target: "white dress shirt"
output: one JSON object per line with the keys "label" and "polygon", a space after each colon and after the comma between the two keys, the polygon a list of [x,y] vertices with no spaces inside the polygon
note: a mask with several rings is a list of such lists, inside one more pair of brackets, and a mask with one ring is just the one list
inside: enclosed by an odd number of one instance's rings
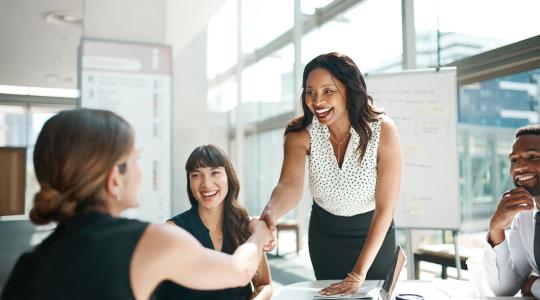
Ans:
{"label": "white dress shirt", "polygon": [[[539,274],[534,255],[534,232],[535,226],[533,210],[519,213],[514,217],[510,231],[505,233],[505,240],[499,244],[492,248],[487,241],[488,235],[485,242],[486,249],[484,253],[484,269],[486,279],[491,289],[496,296],[514,296],[520,289],[522,285],[529,277],[533,273]],[[536,280],[531,287],[531,291],[535,298],[540,298],[540,280]]]}

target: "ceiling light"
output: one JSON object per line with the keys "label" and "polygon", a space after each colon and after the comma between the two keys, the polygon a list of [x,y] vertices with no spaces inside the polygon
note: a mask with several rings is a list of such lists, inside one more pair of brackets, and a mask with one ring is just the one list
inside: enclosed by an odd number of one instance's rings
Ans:
{"label": "ceiling light", "polygon": [[54,97],[75,98],[79,98],[79,90],[75,89],[66,89],[48,88],[34,87],[22,86],[18,86],[0,85],[0,94],[28,95],[33,96]]}
{"label": "ceiling light", "polygon": [[52,12],[48,12],[44,14],[44,18],[47,23],[53,24],[64,25],[68,25],[81,26],[82,24],[82,18],[74,15],[75,14],[71,14],[63,12],[54,11]]}
{"label": "ceiling light", "polygon": [[53,83],[58,81],[59,80],[59,76],[56,74],[47,74],[45,77],[47,81],[48,82]]}

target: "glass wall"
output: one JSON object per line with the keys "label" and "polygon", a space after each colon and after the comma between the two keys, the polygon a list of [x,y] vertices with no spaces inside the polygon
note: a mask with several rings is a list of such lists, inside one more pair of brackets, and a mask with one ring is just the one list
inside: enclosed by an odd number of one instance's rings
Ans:
{"label": "glass wall", "polygon": [[217,13],[215,13],[208,23],[207,32],[207,79],[213,79],[221,73],[234,66],[237,61],[237,0],[226,0]]}
{"label": "glass wall", "polygon": [[237,106],[238,100],[237,87],[237,83],[234,77],[216,86],[210,87],[207,94],[208,108],[210,112],[226,112],[230,111]]}
{"label": "glass wall", "polygon": [[539,34],[540,22],[537,21],[537,13],[540,9],[540,1],[534,0],[505,1],[499,0],[477,0],[473,1],[461,0],[414,0],[415,14],[417,67],[429,67],[448,64],[454,61],[492,49],[519,41]]}
{"label": "glass wall", "polygon": [[508,158],[514,138],[514,131],[519,127],[539,122],[540,102],[540,68],[527,71],[460,86],[459,91],[458,106],[459,126],[460,181],[464,229],[472,231],[485,229],[493,212],[498,204],[502,193],[514,186],[508,174],[509,166]]}
{"label": "glass wall", "polygon": [[387,71],[393,71],[402,69],[401,12],[401,2],[394,0],[378,0],[376,1],[366,1],[356,5],[323,24],[318,28],[306,34],[302,42],[302,60],[305,64],[320,54],[331,52],[341,52],[351,57],[359,67],[362,72]]}
{"label": "glass wall", "polygon": [[[416,46],[412,54],[418,68],[432,67],[446,64],[539,34],[535,13],[540,10],[540,2],[535,0],[504,1],[414,0],[414,29],[402,30],[402,0],[364,0],[350,1],[334,0],[300,1],[303,25],[308,24],[299,39],[285,33],[294,28],[294,1],[282,1],[263,3],[253,0],[229,0],[209,23],[208,46],[213,52],[208,54],[209,107],[215,111],[230,112],[230,154],[236,164],[235,147],[243,147],[244,182],[242,187],[250,214],[258,214],[268,200],[278,177],[282,161],[283,128],[292,115],[298,114],[295,95],[301,84],[301,74],[295,73],[294,65],[302,67],[317,55],[334,51],[348,54],[364,73],[399,71],[404,68],[403,43],[414,37]],[[500,197],[500,193],[512,185],[507,176],[508,166],[507,155],[513,140],[513,131],[524,124],[539,123],[538,69],[460,86],[458,90],[459,112],[458,140],[460,173],[460,199],[462,203],[464,226],[469,230],[484,229]],[[231,54],[236,50],[236,1],[241,1],[242,39],[243,53]],[[246,137],[239,145],[235,139],[237,114],[241,110]],[[236,82],[236,59],[243,56],[241,82]],[[300,61],[295,61],[295,47],[300,47]],[[229,37],[227,45],[220,45],[224,35]],[[242,110],[237,109],[239,95],[242,99]]]}
{"label": "glass wall", "polygon": [[0,146],[21,147],[26,146],[26,138],[27,126],[26,117],[25,106],[6,105],[0,105]]}
{"label": "glass wall", "polygon": [[270,198],[271,193],[278,181],[281,168],[281,163],[283,159],[283,135],[284,129],[280,128],[275,130],[267,131],[260,134],[248,136],[245,141],[247,151],[245,153],[246,157],[244,189],[245,201],[248,211],[250,215],[258,215],[262,210]]}
{"label": "glass wall", "polygon": [[25,105],[6,105],[0,104],[0,146],[5,147],[26,147],[26,180],[25,203],[25,212],[28,213],[34,195],[39,189],[39,185],[35,177],[33,162],[33,151],[36,140],[45,122],[56,113],[62,110],[75,108],[74,106],[33,104]]}
{"label": "glass wall", "polygon": [[285,32],[293,27],[294,19],[294,1],[288,0],[275,0],[271,1],[249,0],[242,0],[242,50],[246,53],[252,53],[257,49],[261,48]]}
{"label": "glass wall", "polygon": [[[283,151],[282,147],[284,127],[288,118],[295,113],[295,94],[301,83],[301,78],[294,78],[295,46],[302,46],[300,67],[319,54],[335,51],[352,56],[363,72],[402,69],[401,14],[401,2],[397,0],[357,1],[348,2],[323,0],[317,1],[301,1],[302,21],[317,20],[318,27],[305,29],[301,40],[295,40],[292,34],[284,38],[284,34],[294,28],[294,1],[289,0],[264,3],[252,0],[241,0],[242,42],[242,57],[244,57],[241,84],[236,81],[236,63],[231,52],[235,43],[236,9],[238,2],[229,0],[208,23],[208,69],[209,87],[207,100],[211,111],[229,112],[231,140],[229,150],[231,156],[236,163],[234,150],[238,145],[234,136],[238,111],[238,95],[242,98],[242,120],[249,132],[244,141],[244,173],[243,188],[247,206],[251,214],[258,214],[268,200],[277,181],[281,167]],[[343,9],[328,19],[325,14],[337,5]],[[217,45],[224,35],[231,37],[229,45]],[[291,218],[299,214],[291,212]],[[238,85],[242,90],[238,94]],[[380,14],[388,17],[379,18]]]}
{"label": "glass wall", "polygon": [[332,2],[332,0],[311,0],[309,1],[301,1],[301,12],[306,15],[311,15],[315,14],[317,9],[320,9],[324,7]]}
{"label": "glass wall", "polygon": [[294,107],[293,98],[293,79],[294,51],[293,46],[290,44],[285,47],[266,57],[254,64],[246,68],[243,73],[243,104],[244,122],[249,123],[266,119],[273,116],[292,111]]}

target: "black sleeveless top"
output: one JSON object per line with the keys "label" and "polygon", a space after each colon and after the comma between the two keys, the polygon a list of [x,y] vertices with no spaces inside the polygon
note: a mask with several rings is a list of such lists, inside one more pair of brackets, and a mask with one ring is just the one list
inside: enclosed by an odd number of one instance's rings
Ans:
{"label": "black sleeveless top", "polygon": [[135,299],[130,282],[130,263],[135,248],[148,224],[140,221],[113,217],[104,213],[92,212],[77,216],[59,225],[55,231],[40,244],[20,257],[8,279],[1,298],[2,300],[45,299]]}
{"label": "black sleeveless top", "polygon": [[[190,289],[174,283],[170,281],[165,281],[160,285],[155,294],[156,300],[168,300],[187,299],[192,300],[196,299],[215,300],[248,300],[252,293],[251,283],[244,287],[224,289],[225,290],[203,291]],[[203,223],[198,213],[198,205],[193,205],[191,209],[176,216],[171,219],[176,225],[184,229],[194,236],[203,246],[210,249],[214,249],[208,230]],[[230,241],[224,238],[222,248],[223,253],[227,249],[231,248]],[[232,253],[235,249],[232,249]]]}

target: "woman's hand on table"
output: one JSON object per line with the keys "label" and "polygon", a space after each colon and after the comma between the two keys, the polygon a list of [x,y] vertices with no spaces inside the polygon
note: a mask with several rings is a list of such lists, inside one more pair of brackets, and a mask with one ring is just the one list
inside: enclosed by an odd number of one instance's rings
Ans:
{"label": "woman's hand on table", "polygon": [[332,284],[329,286],[321,290],[319,294],[327,296],[336,295],[347,295],[355,293],[363,284],[365,280],[365,276],[360,275],[355,273],[349,273],[347,277],[343,280],[337,283]]}

